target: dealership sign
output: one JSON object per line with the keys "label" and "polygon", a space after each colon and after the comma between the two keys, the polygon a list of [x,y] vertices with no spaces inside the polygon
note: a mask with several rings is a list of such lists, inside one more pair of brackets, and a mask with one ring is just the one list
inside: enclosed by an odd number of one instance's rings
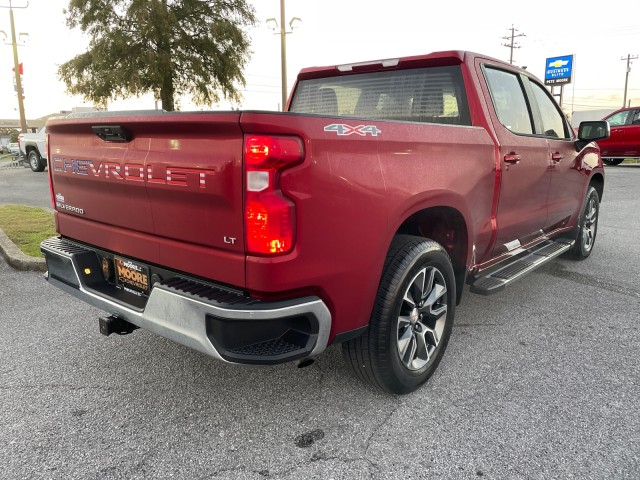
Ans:
{"label": "dealership sign", "polygon": [[573,55],[567,55],[565,56],[548,58],[546,59],[545,74],[545,85],[553,85],[570,83],[572,74],[573,64]]}

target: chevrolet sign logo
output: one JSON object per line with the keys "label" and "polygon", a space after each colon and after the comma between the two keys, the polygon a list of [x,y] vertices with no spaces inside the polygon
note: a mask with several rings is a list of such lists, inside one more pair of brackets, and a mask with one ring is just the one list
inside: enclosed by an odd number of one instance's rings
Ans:
{"label": "chevrolet sign logo", "polygon": [[561,60],[559,59],[549,63],[548,67],[551,68],[559,68],[567,65],[570,62],[567,60]]}

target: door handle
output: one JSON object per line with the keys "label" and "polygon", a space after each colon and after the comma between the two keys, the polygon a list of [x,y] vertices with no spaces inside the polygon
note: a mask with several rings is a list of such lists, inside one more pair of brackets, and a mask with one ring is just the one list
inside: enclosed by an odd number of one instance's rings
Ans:
{"label": "door handle", "polygon": [[558,152],[554,152],[556,153],[552,153],[551,158],[554,162],[558,162],[562,160],[564,158],[563,155]]}
{"label": "door handle", "polygon": [[511,152],[508,154],[504,155],[504,158],[503,158],[506,163],[512,164],[516,164],[521,161],[521,157],[520,155],[515,153],[516,152]]}

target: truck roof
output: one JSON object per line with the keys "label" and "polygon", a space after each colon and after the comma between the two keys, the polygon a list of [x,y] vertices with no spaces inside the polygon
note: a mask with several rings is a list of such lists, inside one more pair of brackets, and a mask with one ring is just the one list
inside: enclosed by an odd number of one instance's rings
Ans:
{"label": "truck roof", "polygon": [[513,65],[511,65],[504,61],[469,51],[457,50],[444,51],[434,52],[422,55],[382,59],[338,65],[309,67],[302,69],[298,75],[298,80],[302,80],[330,76],[337,76],[343,74],[349,74],[355,72],[364,72],[379,71],[391,69],[419,68],[425,66],[435,66],[454,65],[469,62],[473,62],[476,57],[480,57],[501,63],[513,69],[524,71]]}

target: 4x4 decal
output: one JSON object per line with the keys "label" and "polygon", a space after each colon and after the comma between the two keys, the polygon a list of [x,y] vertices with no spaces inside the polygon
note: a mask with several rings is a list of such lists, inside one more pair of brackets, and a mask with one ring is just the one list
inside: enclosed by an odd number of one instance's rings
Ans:
{"label": "4x4 decal", "polygon": [[376,126],[372,125],[364,125],[352,126],[345,124],[332,124],[324,127],[324,132],[336,132],[340,136],[347,136],[355,133],[356,134],[361,136],[365,136],[368,134],[375,137],[382,132]]}

